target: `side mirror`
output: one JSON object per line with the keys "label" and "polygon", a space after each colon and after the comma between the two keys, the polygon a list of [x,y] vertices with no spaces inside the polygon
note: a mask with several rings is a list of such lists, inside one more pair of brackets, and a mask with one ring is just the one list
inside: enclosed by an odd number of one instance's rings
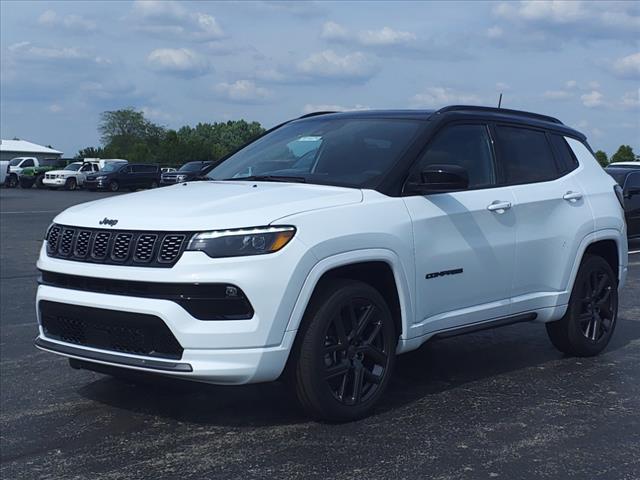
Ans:
{"label": "side mirror", "polygon": [[420,182],[408,182],[407,189],[410,193],[425,194],[443,193],[464,190],[468,189],[469,182],[467,169],[457,165],[442,164],[440,165],[430,165],[420,172]]}

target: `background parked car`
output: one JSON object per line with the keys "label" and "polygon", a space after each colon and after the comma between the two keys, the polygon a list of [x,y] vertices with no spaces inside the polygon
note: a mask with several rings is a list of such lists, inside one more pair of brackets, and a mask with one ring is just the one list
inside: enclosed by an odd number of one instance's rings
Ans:
{"label": "background parked car", "polygon": [[160,170],[158,165],[144,164],[124,164],[120,162],[112,162],[106,164],[102,170],[96,173],[87,176],[84,183],[85,187],[90,190],[104,189],[114,192],[118,191],[123,188],[133,191],[139,188],[154,188],[158,187],[160,180]]}
{"label": "background parked car", "polygon": [[35,184],[37,188],[45,188],[43,183],[46,172],[66,167],[73,159],[68,159],[53,158],[39,160],[34,158],[36,165],[32,166],[20,166],[20,171],[17,175],[20,186],[27,189],[32,187]]}
{"label": "background parked car", "polygon": [[24,168],[35,167],[39,166],[39,160],[34,157],[17,157],[9,160],[9,169],[7,172],[6,185],[11,188],[17,187],[19,183],[19,175]]}
{"label": "background parked car", "polygon": [[74,190],[83,185],[85,179],[88,174],[99,171],[99,165],[97,161],[85,162],[80,161],[71,163],[61,170],[53,170],[46,172],[42,183],[49,188],[58,188],[62,187],[68,190]]}
{"label": "background parked car", "polygon": [[5,160],[1,160],[3,161],[0,161],[0,185],[4,185],[4,184],[6,180],[9,169],[9,161]]}
{"label": "background parked car", "polygon": [[177,169],[172,167],[162,167],[161,170],[162,173],[168,173],[177,171]]}
{"label": "background parked car", "polygon": [[611,164],[604,169],[610,174],[623,189],[625,215],[627,224],[627,234],[628,238],[640,238],[640,162],[620,162]]}
{"label": "background parked car", "polygon": [[161,185],[170,185],[196,179],[204,168],[209,166],[214,162],[208,161],[193,161],[184,164],[176,171],[162,174],[161,179]]}

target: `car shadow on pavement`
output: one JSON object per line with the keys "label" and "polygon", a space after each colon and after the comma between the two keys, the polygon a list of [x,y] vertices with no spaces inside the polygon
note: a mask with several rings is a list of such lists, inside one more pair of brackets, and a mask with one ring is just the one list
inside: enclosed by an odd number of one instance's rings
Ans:
{"label": "car shadow on pavement", "polygon": [[[554,349],[547,338],[543,325],[536,323],[521,324],[443,340],[428,342],[416,351],[399,356],[392,382],[374,415],[384,414],[417,401],[428,401],[429,397],[463,387],[474,382],[485,381],[487,388],[484,394],[501,393],[501,382],[510,384],[510,388],[526,388],[534,382],[544,382],[547,377],[568,374],[567,369],[596,369],[605,364],[630,342],[640,337],[640,322],[620,319],[611,343],[601,356],[585,359],[567,357]],[[128,376],[124,379],[107,376],[81,387],[78,392],[81,396],[96,402],[137,413],[201,425],[217,425],[250,427],[295,424],[309,421],[297,405],[292,393],[280,382],[241,386],[220,386],[156,377]]]}

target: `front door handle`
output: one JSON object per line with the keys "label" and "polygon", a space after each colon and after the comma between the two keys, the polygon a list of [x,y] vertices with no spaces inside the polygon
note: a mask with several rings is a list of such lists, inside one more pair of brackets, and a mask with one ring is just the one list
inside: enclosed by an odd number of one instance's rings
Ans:
{"label": "front door handle", "polygon": [[580,200],[583,196],[580,192],[568,191],[564,196],[563,194],[563,199],[567,201],[572,201],[574,202]]}
{"label": "front door handle", "polygon": [[501,201],[497,200],[493,202],[486,208],[490,211],[500,214],[504,213],[506,210],[510,209],[512,205],[511,202],[505,201]]}

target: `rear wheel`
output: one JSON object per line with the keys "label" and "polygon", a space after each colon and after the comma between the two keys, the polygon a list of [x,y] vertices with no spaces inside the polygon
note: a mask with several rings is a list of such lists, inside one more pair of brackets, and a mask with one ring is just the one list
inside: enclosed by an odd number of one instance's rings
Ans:
{"label": "rear wheel", "polygon": [[75,178],[72,177],[72,178],[67,179],[66,183],[65,181],[65,189],[68,190],[76,190],[77,186],[77,182]]}
{"label": "rear wheel", "polygon": [[383,298],[377,290],[363,282],[348,280],[336,280],[315,294],[306,314],[295,351],[293,379],[296,395],[303,408],[314,418],[329,421],[349,421],[364,417],[369,414],[386,389],[394,367],[397,338],[392,316]]}
{"label": "rear wheel", "polygon": [[577,275],[571,295],[566,314],[561,320],[545,324],[551,343],[559,350],[567,354],[578,356],[593,356],[599,354],[608,344],[615,328],[618,309],[618,301],[617,280],[612,269],[605,259],[598,256],[589,255],[584,258]]}
{"label": "rear wheel", "polygon": [[154,181],[151,182],[150,187],[152,189],[158,188],[158,182],[154,180]]}

